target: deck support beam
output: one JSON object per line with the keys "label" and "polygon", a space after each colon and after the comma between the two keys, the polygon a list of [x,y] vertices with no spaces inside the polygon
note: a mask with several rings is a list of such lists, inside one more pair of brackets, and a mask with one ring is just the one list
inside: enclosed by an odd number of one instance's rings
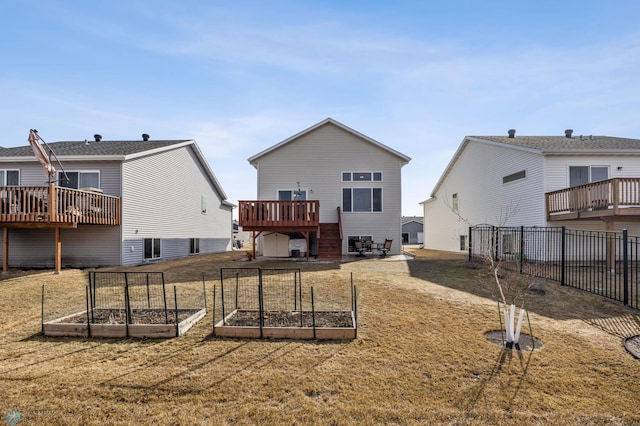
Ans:
{"label": "deck support beam", "polygon": [[3,267],[2,274],[7,274],[9,273],[8,268],[9,246],[9,228],[5,227],[4,229],[3,236]]}
{"label": "deck support beam", "polygon": [[61,274],[61,238],[60,227],[56,227],[55,230],[55,270],[54,274],[57,274],[55,275]]}

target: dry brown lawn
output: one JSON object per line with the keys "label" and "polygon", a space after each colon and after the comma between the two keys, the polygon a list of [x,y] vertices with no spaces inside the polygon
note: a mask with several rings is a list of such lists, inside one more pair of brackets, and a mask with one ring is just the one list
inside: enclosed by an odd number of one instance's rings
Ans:
{"label": "dry brown lawn", "polygon": [[46,283],[47,303],[69,305],[84,301],[87,271],[65,270],[58,276],[49,271],[16,271],[0,278],[0,408],[4,417],[10,410],[19,410],[22,424],[315,424],[325,425],[374,424],[448,424],[461,425],[528,424],[625,425],[640,424],[640,362],[624,350],[623,339],[640,333],[640,313],[594,295],[548,283],[546,295],[529,295],[533,333],[545,346],[533,352],[505,351],[485,339],[484,333],[499,327],[497,303],[492,295],[490,282],[458,256],[416,249],[415,261],[371,259],[340,263],[273,261],[244,262],[242,253],[236,252],[198,257],[128,269],[165,271],[167,281],[179,287],[198,286],[204,272],[209,299],[221,266],[301,267],[304,285],[344,287],[351,277],[360,290],[358,339],[351,341],[326,342],[217,339],[211,336],[212,318],[210,313],[183,336],[166,340],[55,338],[40,336],[41,286]]}

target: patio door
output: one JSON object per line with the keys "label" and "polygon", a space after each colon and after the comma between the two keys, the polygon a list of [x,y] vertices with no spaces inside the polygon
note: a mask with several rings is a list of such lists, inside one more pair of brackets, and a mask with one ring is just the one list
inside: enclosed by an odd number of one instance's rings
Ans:
{"label": "patio door", "polygon": [[[608,167],[604,166],[569,166],[569,186],[573,187],[599,181],[608,180]],[[607,187],[599,188],[596,194],[590,192],[594,191],[590,188],[585,191],[581,191],[570,192],[570,205],[572,210],[575,208],[598,208],[608,205],[609,192]]]}
{"label": "patio door", "polygon": [[[278,201],[302,201],[307,199],[307,194],[306,190],[301,190],[278,190]],[[295,219],[301,219],[305,214],[303,206],[298,206],[301,208],[296,208],[295,203],[291,203],[291,208],[287,208],[283,205],[281,208],[281,219],[287,221]]]}

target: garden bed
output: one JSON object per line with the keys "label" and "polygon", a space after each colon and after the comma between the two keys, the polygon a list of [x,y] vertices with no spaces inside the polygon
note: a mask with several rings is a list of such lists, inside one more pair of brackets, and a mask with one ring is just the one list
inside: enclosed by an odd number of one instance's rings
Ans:
{"label": "garden bed", "polygon": [[357,328],[353,311],[318,311],[314,313],[310,312],[290,311],[272,311],[263,313],[263,320],[261,328],[260,312],[253,310],[235,310],[214,326],[215,337],[258,338],[304,339],[328,340],[333,339],[341,340],[348,339],[355,339],[357,335]]}
{"label": "garden bed", "polygon": [[94,309],[91,315],[92,321],[88,322],[87,312],[84,311],[43,323],[43,334],[49,336],[92,337],[112,337],[167,338],[182,335],[206,314],[206,309],[179,309],[177,324],[175,310],[153,309],[136,309],[131,311],[129,323],[124,309]]}

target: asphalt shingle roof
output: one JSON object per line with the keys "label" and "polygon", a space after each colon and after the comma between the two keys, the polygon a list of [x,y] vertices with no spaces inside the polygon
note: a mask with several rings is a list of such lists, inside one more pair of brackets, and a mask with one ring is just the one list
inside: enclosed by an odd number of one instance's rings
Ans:
{"label": "asphalt shingle roof", "polygon": [[[94,141],[66,141],[47,143],[58,157],[68,156],[124,156],[152,150],[186,142],[190,140],[163,140],[143,141],[139,140],[127,141],[105,141],[103,140],[98,142]],[[17,157],[34,156],[29,144],[24,146],[7,148],[0,148],[0,157]]]}
{"label": "asphalt shingle roof", "polygon": [[467,136],[470,138],[475,138],[535,149],[546,152],[596,151],[621,150],[640,150],[640,139],[634,139],[603,136],[575,136],[568,138],[565,136],[516,136],[512,139],[507,136]]}

